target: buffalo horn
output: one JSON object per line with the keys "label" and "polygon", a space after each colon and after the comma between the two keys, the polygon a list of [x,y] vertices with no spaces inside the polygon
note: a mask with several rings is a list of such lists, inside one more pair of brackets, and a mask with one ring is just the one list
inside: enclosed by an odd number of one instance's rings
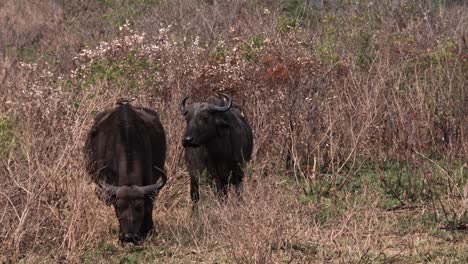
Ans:
{"label": "buffalo horn", "polygon": [[220,95],[227,99],[227,104],[224,106],[210,105],[210,110],[218,112],[223,112],[227,111],[231,108],[232,104],[232,97],[226,94],[222,93],[217,93],[219,97],[219,95]]}
{"label": "buffalo horn", "polygon": [[181,102],[181,110],[183,115],[186,115],[187,114],[186,103],[186,102],[189,97],[190,96],[186,96],[186,98],[185,96]]}
{"label": "buffalo horn", "polygon": [[146,195],[151,194],[157,191],[158,191],[166,184],[167,180],[167,176],[164,172],[164,171],[159,168],[155,166],[153,168],[161,173],[161,180],[154,184],[141,187],[144,194]]}

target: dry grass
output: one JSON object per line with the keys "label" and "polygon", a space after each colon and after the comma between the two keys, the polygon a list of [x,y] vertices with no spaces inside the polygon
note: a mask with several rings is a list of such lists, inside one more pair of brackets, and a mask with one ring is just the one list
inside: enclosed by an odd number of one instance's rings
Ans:
{"label": "dry grass", "polygon": [[[61,6],[55,1],[10,1],[0,5],[0,21],[0,60],[0,141],[0,262],[143,263],[223,263],[424,262],[467,263],[468,193],[468,89],[468,46],[466,38],[468,23],[468,6],[458,3],[432,4],[422,1],[397,5],[388,1],[367,1],[315,9],[298,1],[218,1],[72,1]],[[113,210],[96,199],[93,185],[84,171],[82,150],[85,136],[96,113],[112,106],[116,99],[125,96],[137,97],[136,104],[148,106],[158,111],[166,131],[169,146],[166,167],[170,178],[157,201],[154,212],[158,233],[140,246],[121,247],[117,243],[118,228]],[[198,213],[192,214],[188,191],[188,181],[180,139],[185,126],[179,112],[179,100],[188,93],[195,99],[205,98],[215,91],[228,91],[245,110],[255,132],[254,159],[248,164],[243,195],[220,204],[206,185],[202,186],[202,199]]]}

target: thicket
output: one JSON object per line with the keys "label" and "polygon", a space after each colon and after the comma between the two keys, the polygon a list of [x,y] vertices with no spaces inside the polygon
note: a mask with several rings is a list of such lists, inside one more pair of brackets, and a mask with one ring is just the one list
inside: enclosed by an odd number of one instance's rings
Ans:
{"label": "thicket", "polygon": [[[425,208],[432,213],[417,215],[426,218],[413,220],[439,229],[460,230],[467,228],[468,96],[468,7],[461,1],[265,1],[140,0],[128,1],[8,1],[0,5],[0,64],[1,105],[0,124],[0,250],[2,261],[53,257],[57,260],[81,261],[90,256],[81,253],[115,235],[108,222],[114,213],[95,199],[93,187],[83,169],[82,150],[85,135],[96,113],[112,106],[118,97],[137,97],[136,104],[152,107],[159,112],[167,134],[169,149],[166,168],[170,179],[157,202],[155,212],[168,246],[192,247],[208,256],[218,231],[224,234],[217,243],[235,245],[224,253],[226,262],[264,262],[295,258],[300,262],[319,254],[322,260],[386,259],[379,255],[369,256],[368,251],[381,252],[375,237],[369,248],[356,242],[359,250],[350,246],[344,255],[326,255],[326,251],[335,244],[335,254],[342,249],[334,240],[322,248],[314,244],[321,240],[318,228],[328,228],[333,234],[333,220],[345,223],[357,205],[370,209],[395,210],[402,208]],[[243,108],[253,127],[255,138],[253,159],[248,168],[245,200],[254,203],[245,205],[207,203],[205,213],[198,225],[182,212],[188,207],[188,177],[184,166],[180,141],[184,124],[179,112],[180,99],[191,94],[191,100],[202,100],[217,91],[229,92]],[[250,223],[251,240],[241,244],[237,233],[244,223]],[[177,253],[155,254],[150,256],[176,258]],[[244,215],[228,228],[238,212]],[[275,208],[270,211],[258,211],[261,206]],[[260,218],[264,226],[253,228]],[[377,190],[375,194],[366,193],[368,188]],[[204,229],[202,223],[213,229]]]}

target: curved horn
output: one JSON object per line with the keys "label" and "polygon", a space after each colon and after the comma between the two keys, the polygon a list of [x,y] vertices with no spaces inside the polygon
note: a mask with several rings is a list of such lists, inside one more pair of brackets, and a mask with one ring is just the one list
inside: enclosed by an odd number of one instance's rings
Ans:
{"label": "curved horn", "polygon": [[163,188],[167,181],[167,176],[164,171],[159,168],[155,166],[153,168],[161,173],[161,180],[157,182],[154,184],[141,187],[142,190],[145,195],[147,195],[155,193],[157,191],[158,191]]}
{"label": "curved horn", "polygon": [[229,110],[231,108],[232,104],[232,97],[226,94],[222,93],[217,93],[218,97],[220,95],[227,99],[227,104],[224,106],[222,106],[210,105],[210,110],[218,112],[225,112]]}
{"label": "curved horn", "polygon": [[186,104],[185,106],[187,100],[189,97],[190,96],[186,96],[186,98],[185,96],[181,102],[181,110],[183,115],[186,115],[188,111],[187,112],[186,106]]}

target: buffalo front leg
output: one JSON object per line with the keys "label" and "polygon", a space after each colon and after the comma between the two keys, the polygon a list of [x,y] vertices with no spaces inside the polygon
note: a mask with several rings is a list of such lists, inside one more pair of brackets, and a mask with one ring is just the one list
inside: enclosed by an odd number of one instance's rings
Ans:
{"label": "buffalo front leg", "polygon": [[199,201],[199,192],[198,177],[194,175],[190,175],[190,189],[191,199],[194,205],[195,204]]}
{"label": "buffalo front leg", "polygon": [[148,196],[146,197],[145,198],[145,213],[142,225],[140,231],[142,238],[146,238],[148,235],[154,231],[154,224],[152,216],[153,206],[153,199]]}

